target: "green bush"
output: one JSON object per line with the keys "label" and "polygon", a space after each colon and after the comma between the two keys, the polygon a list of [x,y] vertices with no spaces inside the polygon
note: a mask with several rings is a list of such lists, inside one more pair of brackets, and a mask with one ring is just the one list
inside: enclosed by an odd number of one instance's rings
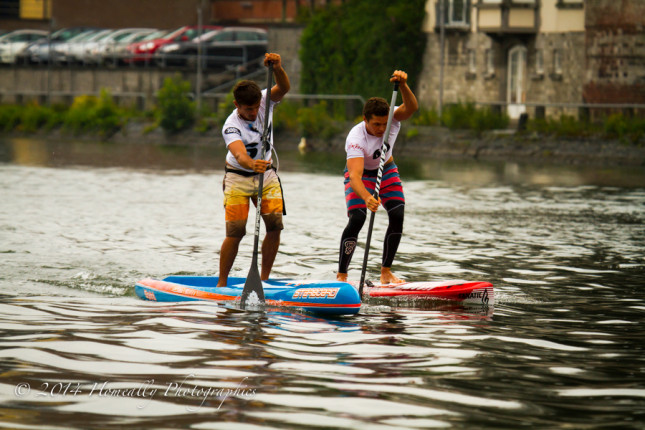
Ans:
{"label": "green bush", "polygon": [[47,113],[44,108],[35,103],[31,103],[23,107],[21,115],[19,128],[23,131],[28,132],[34,132],[36,131],[47,122]]}
{"label": "green bush", "polygon": [[298,111],[301,105],[299,103],[295,103],[284,100],[280,104],[278,108],[274,110],[274,132],[279,132],[285,130],[298,131],[299,127],[298,116]]}
{"label": "green bush", "polygon": [[607,138],[617,138],[627,143],[635,143],[642,139],[645,135],[645,119],[639,118],[627,118],[620,114],[612,114],[604,120],[603,129]]}
{"label": "green bush", "polygon": [[2,105],[0,108],[0,126],[3,131],[8,132],[13,130],[20,124],[21,118],[22,113],[24,109],[22,106],[12,105]]}
{"label": "green bush", "polygon": [[528,121],[527,131],[541,134],[567,138],[576,138],[588,136],[598,131],[596,125],[583,121],[581,121],[570,115],[563,115],[558,118],[538,119]]}
{"label": "green bush", "polygon": [[438,113],[434,108],[429,110],[430,109],[420,108],[418,112],[415,113],[411,119],[411,123],[414,125],[425,126],[431,126],[439,124],[440,120]]}
{"label": "green bush", "polygon": [[393,1],[389,0],[347,0],[338,5],[329,5],[312,16],[302,34],[300,56],[302,64],[301,81],[301,92],[315,94],[359,94],[364,97],[381,96],[391,93],[392,88],[388,78],[395,69],[405,70],[414,86],[421,70],[427,36],[423,31],[426,0]]}
{"label": "green bush", "polygon": [[471,119],[474,115],[476,110],[474,103],[463,103],[459,103],[446,105],[442,112],[441,119],[442,124],[451,129],[469,129],[471,124]]}
{"label": "green bush", "polygon": [[334,118],[329,112],[334,106],[330,107],[326,101],[323,101],[311,106],[303,106],[297,103],[285,102],[281,103],[278,109],[274,110],[274,131],[277,132],[284,130],[289,130],[297,133],[304,137],[316,137],[329,140],[342,130],[343,121]]}
{"label": "green bush", "polygon": [[86,133],[97,133],[101,136],[108,137],[121,129],[125,121],[123,111],[116,106],[110,94],[106,89],[102,89],[98,97],[87,95],[80,96],[75,98],[69,110],[64,114],[63,125],[64,130],[75,134]]}
{"label": "green bush", "polygon": [[190,82],[183,80],[178,76],[171,78],[166,78],[162,87],[158,92],[158,96],[156,112],[157,119],[159,124],[165,132],[171,134],[185,130],[193,126],[195,119],[195,104],[189,96],[191,89]]}
{"label": "green bush", "polygon": [[96,96],[83,95],[75,98],[70,108],[64,118],[63,127],[64,130],[75,134],[79,134],[88,131],[91,127],[92,117],[92,113],[96,106]]}
{"label": "green bush", "polygon": [[110,136],[122,128],[124,121],[124,115],[122,115],[122,111],[117,107],[108,91],[102,88],[94,112],[93,112],[95,123],[93,127],[101,136]]}
{"label": "green bush", "polygon": [[443,111],[441,117],[441,122],[447,127],[453,130],[458,129],[469,129],[475,131],[479,136],[486,130],[502,129],[508,127],[509,119],[507,115],[497,113],[490,107],[476,108],[475,103],[460,103],[447,105]]}

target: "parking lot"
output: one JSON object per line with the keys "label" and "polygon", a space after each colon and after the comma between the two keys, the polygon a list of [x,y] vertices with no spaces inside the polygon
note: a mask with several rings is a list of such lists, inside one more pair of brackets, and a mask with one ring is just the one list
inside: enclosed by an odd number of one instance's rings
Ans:
{"label": "parking lot", "polygon": [[206,25],[202,26],[182,26],[174,29],[134,28],[107,29],[90,27],[78,27],[64,28],[50,33],[40,30],[21,29],[0,34],[0,66],[21,65],[38,66],[111,67],[195,68],[199,65],[204,69],[224,70],[235,68],[251,71],[259,66],[260,60],[267,51],[268,39],[266,30],[254,27],[229,27]]}

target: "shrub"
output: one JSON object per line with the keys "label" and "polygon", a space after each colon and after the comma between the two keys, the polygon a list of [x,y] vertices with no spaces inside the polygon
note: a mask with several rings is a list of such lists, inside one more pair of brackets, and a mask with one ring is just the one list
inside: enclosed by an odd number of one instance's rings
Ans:
{"label": "shrub", "polygon": [[185,130],[189,128],[194,124],[195,118],[195,105],[189,96],[191,90],[190,83],[181,79],[178,75],[172,78],[166,78],[162,87],[158,92],[158,96],[156,112],[158,122],[165,132],[170,134]]}
{"label": "shrub", "polygon": [[76,134],[90,132],[95,132],[104,137],[108,137],[121,129],[124,123],[124,112],[116,106],[110,94],[106,89],[102,89],[99,96],[84,95],[75,98],[69,110],[63,114],[63,129],[69,132]]}
{"label": "shrub", "polygon": [[448,105],[443,111],[441,117],[441,122],[447,127],[453,130],[458,129],[469,129],[474,131],[480,136],[484,131],[504,128],[508,127],[509,119],[507,115],[495,112],[492,108],[488,106],[478,109],[474,103],[460,103]]}
{"label": "shrub", "polygon": [[415,125],[424,126],[430,126],[439,124],[440,121],[438,113],[434,108],[429,110],[424,108],[420,108],[418,112],[415,113],[411,119],[411,123]]}
{"label": "shrub", "polygon": [[621,114],[617,113],[611,115],[604,120],[603,129],[607,138],[617,138],[625,142],[637,143],[645,134],[645,119],[637,118],[627,118]]}
{"label": "shrub", "polygon": [[558,119],[554,118],[530,120],[527,125],[527,131],[534,132],[541,134],[559,137],[571,138],[582,137],[590,135],[594,132],[595,128],[593,124],[577,120],[574,116],[562,114]]}
{"label": "shrub", "polygon": [[24,107],[21,116],[20,127],[22,131],[33,133],[49,122],[53,112],[48,107],[42,107],[36,103],[30,103]]}
{"label": "shrub", "polygon": [[14,105],[4,105],[0,107],[0,126],[2,129],[2,131],[8,132],[13,130],[20,123],[23,107]]}
{"label": "shrub", "polygon": [[330,139],[340,130],[333,118],[328,112],[327,102],[323,101],[311,107],[301,107],[297,112],[299,130],[304,137],[320,137],[324,139]]}
{"label": "shrub", "polygon": [[64,119],[63,126],[64,130],[77,134],[84,132],[89,130],[92,119],[92,113],[96,107],[97,101],[95,96],[85,95],[75,97],[75,98]]}
{"label": "shrub", "polygon": [[117,107],[108,91],[102,88],[93,113],[93,122],[91,125],[92,129],[96,130],[102,136],[110,136],[122,128],[123,122],[121,110]]}

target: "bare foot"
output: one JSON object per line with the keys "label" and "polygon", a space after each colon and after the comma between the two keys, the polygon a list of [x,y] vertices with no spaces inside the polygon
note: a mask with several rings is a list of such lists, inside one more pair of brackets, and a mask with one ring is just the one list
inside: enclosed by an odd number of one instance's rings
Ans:
{"label": "bare foot", "polygon": [[382,267],[381,270],[381,276],[380,278],[381,284],[385,285],[390,284],[397,284],[405,282],[405,281],[400,279],[392,273],[390,268]]}
{"label": "bare foot", "polygon": [[348,276],[348,274],[346,273],[337,273],[337,281],[342,282],[347,282]]}

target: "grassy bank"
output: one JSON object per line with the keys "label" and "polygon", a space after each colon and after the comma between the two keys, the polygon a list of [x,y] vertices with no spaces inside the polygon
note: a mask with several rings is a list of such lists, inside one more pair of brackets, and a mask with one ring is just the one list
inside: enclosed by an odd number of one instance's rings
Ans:
{"label": "grassy bank", "polygon": [[[400,150],[406,148],[417,148],[420,153],[427,154],[427,148],[442,148],[432,156],[463,153],[467,156],[481,156],[486,150],[512,157],[514,153],[508,148],[515,148],[515,154],[526,153],[530,147],[533,154],[559,153],[565,151],[573,157],[576,151],[594,152],[579,143],[611,142],[624,148],[645,149],[645,119],[614,114],[592,121],[566,116],[555,118],[529,120],[522,131],[509,130],[509,118],[486,107],[480,108],[471,103],[459,103],[445,106],[441,116],[434,110],[422,109],[406,122],[397,146]],[[188,82],[175,78],[166,80],[153,109],[146,111],[119,106],[114,101],[109,92],[105,90],[98,96],[82,96],[75,98],[71,106],[60,105],[42,106],[35,103],[24,105],[0,105],[0,132],[15,134],[49,134],[79,136],[107,141],[130,139],[154,142],[159,135],[164,137],[163,143],[193,140],[203,136],[210,142],[218,138],[223,123],[234,107],[232,93],[218,105],[215,112],[205,108],[197,113],[194,101],[188,96],[190,89]],[[314,150],[342,150],[346,133],[361,117],[349,113],[345,102],[323,102],[308,104],[284,100],[275,112],[274,122],[276,135],[284,135],[295,141],[305,136]]]}

